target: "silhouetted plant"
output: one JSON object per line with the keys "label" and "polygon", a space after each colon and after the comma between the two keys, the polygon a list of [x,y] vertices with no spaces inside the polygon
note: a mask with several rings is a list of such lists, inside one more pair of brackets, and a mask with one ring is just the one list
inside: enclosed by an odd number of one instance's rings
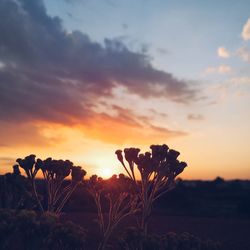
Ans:
{"label": "silhouetted plant", "polygon": [[[138,206],[138,201],[137,196],[124,190],[124,186],[115,183],[115,191],[113,190],[109,191],[111,183],[107,183],[108,188],[104,188],[104,182],[102,178],[96,176],[98,175],[93,175],[90,179],[88,185],[88,190],[95,202],[97,208],[98,218],[98,222],[102,238],[98,247],[98,249],[105,249],[108,241],[112,233],[118,224],[126,217],[139,211]],[[104,215],[105,213],[102,202],[102,198],[106,198],[108,202],[108,215],[106,220]],[[114,181],[116,177],[110,178],[110,182]]]}
{"label": "silhouetted plant", "polygon": [[71,222],[62,222],[54,215],[46,213],[39,215],[32,211],[23,210],[19,211],[9,210],[0,210],[0,245],[2,250],[17,249],[34,250],[32,249],[41,250],[49,249],[58,250],[71,249],[78,250],[85,249],[85,242],[86,234],[84,229],[79,226],[74,224]]}
{"label": "silhouetted plant", "polygon": [[[180,153],[179,152],[169,148],[167,145],[163,144],[164,145],[150,145],[151,153],[147,152],[143,154],[139,154],[140,149],[136,148],[124,148],[124,157],[128,164],[127,167],[124,161],[122,150],[117,150],[116,153],[118,159],[121,163],[128,175],[128,176],[133,182],[137,188],[138,195],[140,199],[142,208],[141,228],[146,236],[147,232],[147,225],[149,217],[151,213],[152,207],[153,202],[165,193],[169,191],[174,188],[175,184],[175,179],[184,169],[188,165],[184,162],[181,162],[177,159]],[[139,180],[136,180],[135,165],[139,173]]]}
{"label": "silhouetted plant", "polygon": [[[43,161],[40,159],[35,160],[36,156],[31,154],[23,159],[17,159],[17,161],[22,169],[23,168],[28,178],[31,182],[34,195],[35,196],[41,211],[48,211],[56,213],[60,213],[62,209],[78,185],[83,179],[86,174],[85,170],[78,166],[73,166],[73,163],[68,160],[53,160],[52,158],[48,158]],[[41,203],[37,190],[35,179],[37,174],[39,170],[41,170],[46,184],[47,190],[47,194],[46,199],[47,207]],[[69,183],[65,185],[66,178],[71,176]]]}
{"label": "silhouetted plant", "polygon": [[[35,165],[35,158],[36,156],[32,154],[28,156],[23,159],[18,158],[16,161],[19,165],[20,167],[24,169],[25,172],[27,177],[30,181],[32,186],[32,190],[36,200],[38,204],[41,211],[45,211],[44,210],[37,192],[35,179],[36,175],[39,170],[40,169],[36,166]],[[17,167],[18,169],[18,166]]]}
{"label": "silhouetted plant", "polygon": [[13,165],[13,173],[8,173],[4,175],[0,176],[0,207],[3,208],[16,209],[27,208],[31,208],[34,206],[34,202],[35,202],[32,197],[32,194],[28,191],[30,187],[29,183],[25,177],[21,175],[19,169],[17,165]]}

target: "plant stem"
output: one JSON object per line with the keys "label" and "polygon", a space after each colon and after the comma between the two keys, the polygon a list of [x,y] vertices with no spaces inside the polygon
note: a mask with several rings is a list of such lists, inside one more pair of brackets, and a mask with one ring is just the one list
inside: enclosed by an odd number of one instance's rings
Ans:
{"label": "plant stem", "polygon": [[37,193],[35,181],[33,178],[31,182],[32,184],[32,188],[36,199],[38,204],[41,211],[44,212],[44,209],[41,203]]}

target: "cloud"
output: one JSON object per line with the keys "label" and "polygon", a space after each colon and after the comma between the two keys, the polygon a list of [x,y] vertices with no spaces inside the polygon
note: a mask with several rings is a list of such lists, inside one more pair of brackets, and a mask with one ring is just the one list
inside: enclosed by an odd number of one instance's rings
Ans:
{"label": "cloud", "polygon": [[162,118],[167,118],[168,116],[169,115],[163,112],[159,112],[155,109],[151,108],[148,110],[153,114]]}
{"label": "cloud", "polygon": [[242,77],[237,77],[229,79],[228,82],[233,84],[237,86],[238,85],[250,85],[250,77],[248,76],[240,76]]}
{"label": "cloud", "polygon": [[[241,47],[235,52],[234,53],[230,53],[227,49],[223,47],[219,47],[217,50],[217,52],[218,56],[224,58],[228,58],[232,56],[236,56],[240,57],[243,61],[248,62],[250,62],[250,51],[246,45]],[[209,67],[206,71],[206,73],[222,73],[220,74],[228,73],[232,70],[231,69],[230,67],[225,65],[221,65],[219,68]],[[250,40],[250,18],[249,18],[243,27],[243,29],[241,35],[241,36],[245,41]]]}
{"label": "cloud", "polygon": [[250,62],[250,50],[245,46],[246,47],[242,47],[239,49],[238,50],[236,54],[244,61],[246,62]]}
{"label": "cloud", "polygon": [[165,55],[169,54],[169,51],[164,48],[157,48],[156,51],[161,55]]}
{"label": "cloud", "polygon": [[155,125],[151,124],[148,119],[141,119],[141,117],[136,117],[131,110],[125,109],[119,107],[120,110],[117,116],[111,116],[107,114],[103,113],[99,114],[95,119],[91,121],[87,124],[83,124],[81,129],[85,135],[86,135],[90,138],[100,140],[106,143],[117,144],[117,145],[124,144],[144,144],[146,145],[152,143],[152,139],[157,142],[162,143],[167,140],[174,137],[186,136],[188,134],[183,131],[173,130]]}
{"label": "cloud", "polygon": [[0,173],[2,174],[3,171],[5,174],[5,170],[8,170],[8,172],[12,172],[12,169],[10,167],[14,165],[15,163],[16,165],[16,160],[15,158],[7,157],[0,157]]}
{"label": "cloud", "polygon": [[217,67],[209,67],[205,70],[205,74],[227,74],[232,72],[232,68],[230,66],[226,65],[221,65]]}
{"label": "cloud", "polygon": [[5,64],[4,63],[0,61],[0,69],[5,67]]}
{"label": "cloud", "polygon": [[111,98],[113,89],[119,86],[125,87],[128,91],[144,98],[157,97],[163,97],[176,102],[189,102],[195,99],[198,92],[186,82],[176,78],[171,74],[153,67],[149,57],[146,53],[130,51],[120,40],[105,39],[104,45],[92,41],[87,35],[77,31],[69,33],[63,28],[61,20],[57,17],[52,17],[48,15],[42,1],[2,0],[0,4],[0,56],[1,60],[0,75],[0,119],[6,121],[24,121],[37,120],[71,124],[83,122],[94,115],[92,109],[101,97]]}
{"label": "cloud", "polygon": [[128,29],[128,25],[126,23],[122,23],[122,25],[121,25],[124,30],[127,30]]}
{"label": "cloud", "polygon": [[227,49],[223,47],[219,47],[217,51],[218,56],[224,58],[229,58],[230,57],[230,53]]}
{"label": "cloud", "polygon": [[18,123],[18,125],[14,123],[4,122],[0,122],[0,135],[1,141],[0,148],[15,147],[15,148],[20,147],[26,146],[39,147],[47,147],[53,145],[58,142],[61,138],[57,135],[56,131],[52,134],[50,135],[45,133],[43,129],[47,126],[44,124],[45,125],[30,123]]}
{"label": "cloud", "polygon": [[241,35],[242,37],[245,41],[250,40],[250,18],[249,18],[243,27],[243,29]]}
{"label": "cloud", "polygon": [[[135,111],[128,108],[124,108],[116,105],[112,105],[113,114],[102,112],[96,115],[95,118],[82,125],[84,133],[85,134],[92,138],[99,139],[108,143],[113,143],[117,144],[122,143],[135,143],[146,144],[152,142],[152,137],[156,141],[163,141],[170,138],[182,136],[186,136],[188,134],[186,132],[178,130],[173,130],[166,127],[160,126],[153,124],[151,118],[149,117],[136,114]],[[108,105],[106,109],[111,109]]]}
{"label": "cloud", "polygon": [[204,120],[204,116],[200,114],[188,114],[187,119],[190,120],[196,121],[200,121]]}

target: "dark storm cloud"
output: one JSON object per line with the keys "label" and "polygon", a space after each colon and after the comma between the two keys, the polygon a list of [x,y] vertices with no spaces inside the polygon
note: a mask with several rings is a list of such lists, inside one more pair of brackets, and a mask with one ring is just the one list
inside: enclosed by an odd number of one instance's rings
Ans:
{"label": "dark storm cloud", "polygon": [[117,86],[124,86],[130,92],[146,98],[162,96],[177,102],[188,102],[196,97],[196,91],[190,88],[186,82],[177,79],[168,73],[154,68],[151,64],[147,54],[130,51],[121,41],[106,39],[103,45],[92,41],[87,35],[77,31],[69,33],[63,28],[61,21],[58,17],[52,17],[48,15],[42,1],[36,0],[0,0],[0,120],[13,120],[26,119],[43,120],[66,123],[81,121],[93,115],[91,108],[100,97],[111,96],[111,89]]}

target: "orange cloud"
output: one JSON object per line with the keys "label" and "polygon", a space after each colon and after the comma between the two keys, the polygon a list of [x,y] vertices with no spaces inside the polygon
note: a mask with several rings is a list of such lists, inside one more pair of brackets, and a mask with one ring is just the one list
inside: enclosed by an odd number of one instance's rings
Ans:
{"label": "orange cloud", "polygon": [[186,135],[186,133],[181,131],[177,131],[168,129],[164,127],[155,126],[148,122],[139,122],[139,118],[135,116],[127,110],[127,112],[123,114],[119,114],[116,118],[109,115],[103,113],[95,116],[93,120],[89,121],[88,124],[82,126],[82,129],[86,137],[103,141],[107,143],[117,144],[129,144],[127,143],[136,144],[151,144],[152,141],[159,142],[163,142],[170,138],[180,136]]}

